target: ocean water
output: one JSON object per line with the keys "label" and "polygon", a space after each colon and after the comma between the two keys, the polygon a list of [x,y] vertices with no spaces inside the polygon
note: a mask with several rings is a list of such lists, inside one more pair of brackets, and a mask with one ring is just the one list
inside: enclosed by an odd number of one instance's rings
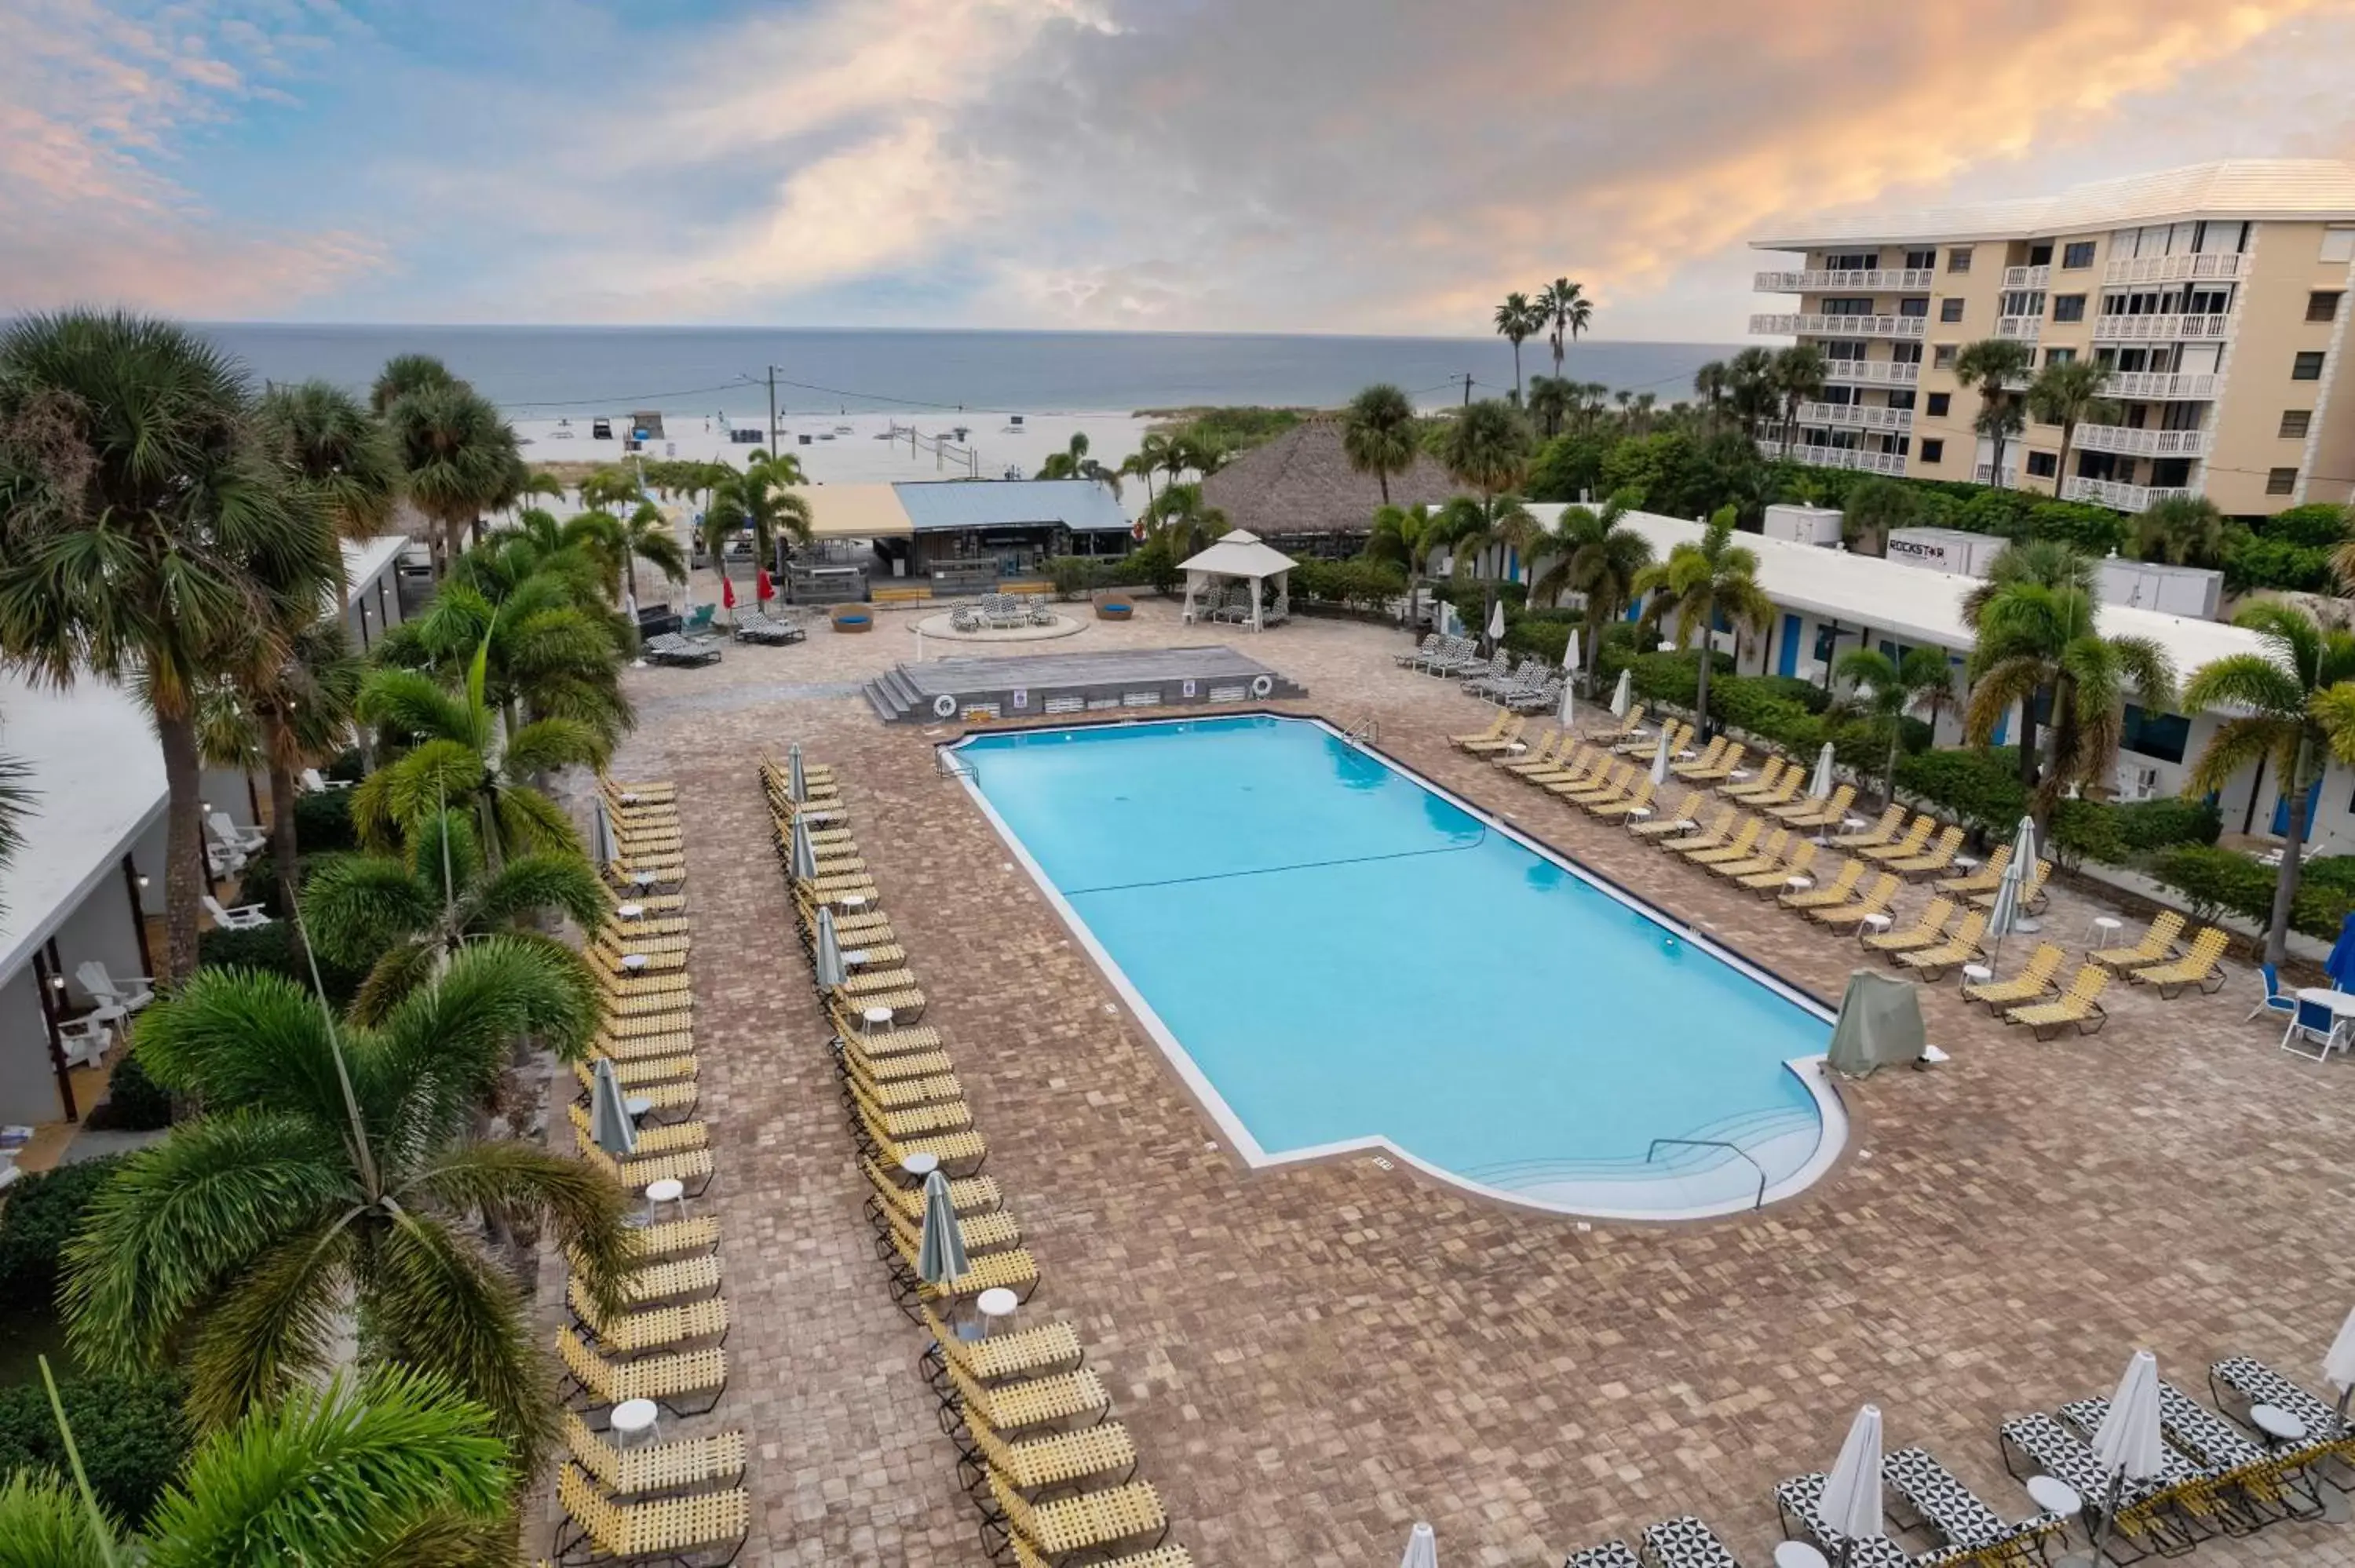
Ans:
{"label": "ocean water", "polygon": [[[1824,1052],[1830,1029],[1822,1014],[1719,956],[1659,917],[1499,832],[1375,757],[1306,720],[1241,716],[983,736],[959,747],[977,789],[1260,1150],[1270,1159],[1378,1139],[1430,1167],[1519,1199],[1578,1212],[1656,1212],[1752,1197],[1760,1176],[1780,1184],[1815,1158],[1824,1132],[1812,1094],[1785,1062]],[[1702,1138],[1739,1144],[1755,1166],[1721,1150],[1654,1141]]]}
{"label": "ocean water", "polygon": [[[1104,412],[1220,403],[1335,407],[1373,381],[1400,384],[1426,407],[1459,401],[1467,372],[1475,397],[1503,395],[1514,385],[1512,352],[1503,340],[1310,335],[964,331],[215,324],[202,328],[265,380],[325,379],[364,389],[388,357],[402,352],[433,353],[517,418],[645,408],[750,418],[767,416],[766,366],[777,366],[779,405],[785,413]],[[1732,348],[1702,344],[1580,342],[1565,359],[1565,375],[1669,400],[1689,395],[1693,370]],[[1550,352],[1541,340],[1522,346],[1523,376],[1550,371]]]}

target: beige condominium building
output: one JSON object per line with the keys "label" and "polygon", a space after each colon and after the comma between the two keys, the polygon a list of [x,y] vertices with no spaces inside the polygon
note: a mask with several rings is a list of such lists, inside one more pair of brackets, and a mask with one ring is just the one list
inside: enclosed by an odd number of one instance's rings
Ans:
{"label": "beige condominium building", "polygon": [[1980,398],[1953,374],[1958,351],[1982,337],[2014,338],[2032,350],[2036,367],[2074,356],[2108,364],[2117,423],[2079,427],[2062,474],[2060,428],[2030,420],[2005,447],[2003,485],[2135,512],[2173,493],[2205,495],[2230,516],[2264,515],[2305,502],[2355,499],[2355,382],[2346,369],[2355,249],[2355,164],[2329,159],[2218,162],[2077,187],[2053,196],[1939,210],[1829,219],[1755,239],[1753,249],[1800,254],[1794,270],[1757,273],[1759,292],[1796,298],[1787,309],[1752,316],[1751,332],[1817,344],[1830,364],[1822,396],[1800,406],[1793,454],[1822,464],[1916,478],[1992,482],[1991,443],[1974,432]]}

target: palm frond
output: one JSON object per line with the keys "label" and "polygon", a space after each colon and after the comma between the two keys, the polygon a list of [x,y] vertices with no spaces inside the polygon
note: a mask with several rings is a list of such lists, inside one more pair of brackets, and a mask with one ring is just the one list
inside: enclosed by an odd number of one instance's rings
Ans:
{"label": "palm frond", "polygon": [[511,850],[534,853],[584,854],[578,832],[562,808],[536,789],[517,783],[500,789],[496,803],[502,836]]}
{"label": "palm frond", "polygon": [[274,1402],[326,1367],[341,1319],[356,1241],[347,1224],[352,1212],[322,1213],[316,1223],[282,1237],[233,1279],[196,1335],[190,1362],[188,1411],[201,1425],[216,1429],[229,1425],[250,1408]]}
{"label": "palm frond", "polygon": [[0,1488],[0,1568],[113,1568],[123,1558],[111,1528],[104,1535],[82,1501],[63,1481],[40,1469],[22,1468],[10,1475]]}
{"label": "palm frond", "polygon": [[535,774],[552,773],[569,766],[592,764],[601,760],[606,748],[591,727],[570,719],[545,718],[523,726],[508,737],[502,769],[508,779],[521,783]]}
{"label": "palm frond", "polygon": [[417,1171],[409,1186],[440,1204],[460,1213],[495,1212],[538,1216],[551,1227],[558,1241],[579,1255],[581,1284],[605,1307],[618,1306],[620,1284],[634,1263],[633,1232],[626,1220],[633,1207],[629,1192],[583,1161],[518,1141],[475,1141],[451,1147]]}
{"label": "palm frond", "polygon": [[404,1209],[379,1243],[365,1293],[378,1351],[389,1362],[439,1375],[489,1411],[496,1429],[508,1440],[515,1470],[528,1474],[553,1432],[554,1413],[547,1393],[547,1370],[534,1347],[517,1291],[479,1251],[426,1215]]}
{"label": "palm frond", "polygon": [[341,1116],[341,1101],[320,1001],[307,988],[279,973],[218,966],[202,968],[142,1014],[133,1033],[141,1061],[160,1085],[202,1101],[210,1110],[282,1109]]}
{"label": "palm frond", "polygon": [[340,854],[322,857],[314,863],[304,884],[302,907],[304,935],[325,954],[339,964],[355,965],[433,925],[439,909],[438,874],[432,887],[401,861],[385,855]]}
{"label": "palm frond", "polygon": [[476,890],[472,901],[473,918],[484,928],[502,927],[551,909],[560,910],[583,930],[592,929],[604,916],[608,904],[601,881],[586,861],[571,854],[534,853],[516,857]]}

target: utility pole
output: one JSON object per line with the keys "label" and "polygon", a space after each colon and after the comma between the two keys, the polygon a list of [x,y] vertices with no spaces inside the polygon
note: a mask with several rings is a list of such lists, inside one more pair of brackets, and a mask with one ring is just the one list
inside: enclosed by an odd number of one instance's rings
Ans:
{"label": "utility pole", "polygon": [[1464,390],[1463,404],[1467,409],[1470,401],[1474,377],[1471,373],[1466,373],[1464,378],[1465,386]]}
{"label": "utility pole", "polygon": [[768,399],[769,427],[769,453],[773,460],[777,456],[778,432],[776,405],[775,376],[776,368],[773,365],[766,366]]}

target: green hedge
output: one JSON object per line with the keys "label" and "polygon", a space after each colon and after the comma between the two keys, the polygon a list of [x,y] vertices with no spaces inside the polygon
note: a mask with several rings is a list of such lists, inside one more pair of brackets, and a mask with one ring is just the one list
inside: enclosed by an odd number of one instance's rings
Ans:
{"label": "green hedge", "polygon": [[[196,1436],[184,1412],[182,1386],[169,1375],[126,1377],[81,1377],[59,1382],[59,1397],[88,1478],[101,1505],[134,1530],[143,1527],[166,1488],[183,1471]],[[36,1380],[0,1389],[0,1478],[22,1470],[44,1471],[59,1483],[71,1485],[68,1457],[42,1383]]]}
{"label": "green hedge", "polygon": [[135,1049],[125,1054],[109,1076],[107,1097],[89,1114],[85,1125],[96,1130],[155,1130],[169,1126],[171,1116],[171,1095],[147,1075]]}
{"label": "green hedge", "polygon": [[[293,927],[282,920],[246,930],[215,928],[199,934],[198,967],[240,967],[284,975],[308,989],[312,983],[309,966],[296,958],[293,943]],[[339,967],[318,954],[320,980],[331,1001],[339,1008],[348,1003],[366,977],[366,969]]]}
{"label": "green hedge", "polygon": [[5,1209],[0,1209],[0,1297],[12,1302],[53,1301],[62,1247],[80,1224],[88,1206],[125,1157],[112,1155],[58,1167],[52,1171],[25,1175],[9,1188]]}
{"label": "green hedge", "polygon": [[1312,558],[1299,561],[1289,575],[1289,591],[1293,601],[1322,602],[1373,611],[1403,596],[1407,587],[1405,573],[1396,565],[1357,558],[1321,560]]}
{"label": "green hedge", "polygon": [[[2278,871],[2235,852],[2193,843],[2162,851],[2154,863],[2154,873],[2162,883],[2179,893],[2197,918],[2212,919],[2223,912],[2237,915],[2261,927],[2269,924]],[[2346,916],[2355,909],[2355,857],[2320,857],[2302,864],[2300,885],[2292,904],[2292,928],[2322,940],[2335,939]]]}

